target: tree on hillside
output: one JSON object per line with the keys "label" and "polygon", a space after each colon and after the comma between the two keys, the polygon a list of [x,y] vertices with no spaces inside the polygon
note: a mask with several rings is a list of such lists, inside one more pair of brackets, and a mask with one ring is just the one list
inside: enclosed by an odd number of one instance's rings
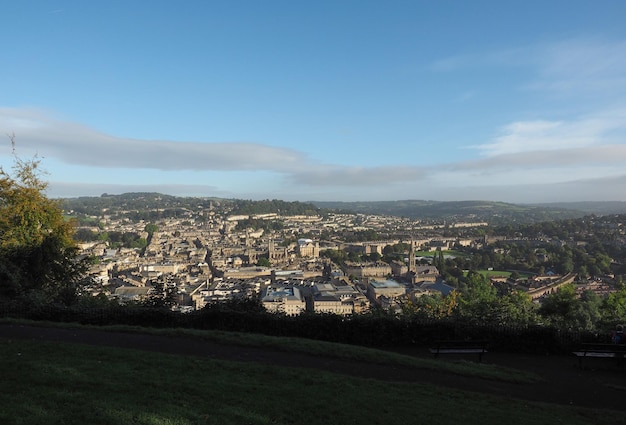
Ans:
{"label": "tree on hillside", "polygon": [[418,297],[413,300],[407,300],[402,306],[402,314],[407,317],[414,317],[422,319],[447,319],[452,317],[458,306],[459,296],[459,291],[453,291],[445,297],[440,294],[424,295]]}
{"label": "tree on hillside", "polygon": [[603,304],[602,308],[604,312],[604,315],[607,321],[612,324],[619,323],[626,321],[626,288],[622,288],[617,291],[608,295]]}
{"label": "tree on hillside", "polygon": [[176,304],[177,291],[175,286],[167,285],[160,281],[151,282],[153,287],[148,296],[141,304],[144,306],[154,308],[163,308],[168,309]]}
{"label": "tree on hillside", "polygon": [[541,306],[539,312],[545,323],[550,324],[563,329],[588,330],[593,330],[601,318],[601,314],[602,300],[592,292],[586,291],[580,298],[577,296],[575,287],[572,283],[560,287],[557,292],[549,294],[545,297]]}
{"label": "tree on hillside", "polygon": [[68,304],[74,302],[80,293],[88,263],[87,259],[81,261],[77,259],[78,249],[73,238],[74,228],[72,223],[64,219],[62,211],[58,203],[47,198],[45,194],[47,183],[41,179],[40,161],[37,157],[28,161],[21,160],[15,153],[14,137],[11,137],[14,160],[11,173],[0,166],[0,298],[15,299],[37,295],[46,300]]}
{"label": "tree on hillside", "polygon": [[495,305],[497,302],[497,290],[491,283],[487,277],[475,271],[471,270],[465,278],[465,285],[461,291],[459,302],[459,306],[457,311],[461,318],[472,323],[492,323],[494,319],[493,316],[496,310]]}

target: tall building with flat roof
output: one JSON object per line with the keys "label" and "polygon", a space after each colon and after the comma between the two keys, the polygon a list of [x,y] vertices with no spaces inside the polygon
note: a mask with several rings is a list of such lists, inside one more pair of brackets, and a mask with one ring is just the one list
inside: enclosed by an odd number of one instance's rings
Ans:
{"label": "tall building with flat roof", "polygon": [[390,299],[396,298],[405,295],[407,292],[407,287],[401,283],[390,279],[384,280],[376,280],[372,279],[368,282],[367,291],[367,296],[372,303],[377,303],[379,297],[383,296]]}
{"label": "tall building with flat roof", "polygon": [[287,315],[297,315],[306,310],[306,303],[299,288],[290,285],[272,284],[265,288],[262,296],[261,301],[266,310],[270,312],[281,312]]}
{"label": "tall building with flat roof", "polygon": [[335,285],[331,283],[316,283],[313,287],[313,293],[312,297],[313,307],[313,311],[319,313],[331,313],[341,315],[348,315],[356,313],[361,313],[369,308],[369,302],[357,289],[350,285]]}

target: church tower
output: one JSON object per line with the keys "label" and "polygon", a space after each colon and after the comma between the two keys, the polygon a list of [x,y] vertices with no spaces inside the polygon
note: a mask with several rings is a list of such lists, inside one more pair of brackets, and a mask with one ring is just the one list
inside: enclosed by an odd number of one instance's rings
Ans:
{"label": "church tower", "polygon": [[408,268],[408,272],[411,273],[416,273],[417,270],[416,265],[416,258],[415,254],[414,243],[412,239],[411,238],[410,244],[409,255]]}
{"label": "church tower", "polygon": [[271,237],[269,240],[268,252],[268,256],[270,260],[273,260],[275,257],[275,250],[274,241]]}

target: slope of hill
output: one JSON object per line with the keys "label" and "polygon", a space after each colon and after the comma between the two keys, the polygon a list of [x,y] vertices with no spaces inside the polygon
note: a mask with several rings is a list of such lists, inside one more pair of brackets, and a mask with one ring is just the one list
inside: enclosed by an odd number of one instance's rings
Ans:
{"label": "slope of hill", "polygon": [[551,203],[533,204],[536,206],[544,208],[562,208],[570,210],[574,210],[583,212],[587,214],[603,215],[618,214],[626,214],[626,202],[620,201],[608,201],[604,202],[573,202]]}
{"label": "slope of hill", "polygon": [[352,211],[357,213],[399,216],[415,219],[428,219],[485,221],[491,224],[499,224],[507,222],[514,222],[527,223],[560,219],[582,217],[585,213],[581,211],[554,206],[526,205],[487,201],[450,201],[446,202],[418,200],[402,200],[398,201],[364,202],[313,202],[317,207],[340,210]]}
{"label": "slope of hill", "polygon": [[201,208],[227,207],[234,214],[275,213],[313,214],[331,210],[341,212],[396,216],[414,219],[445,221],[483,221],[494,225],[516,223],[532,223],[562,219],[579,218],[589,214],[604,215],[626,213],[626,202],[584,202],[529,204],[517,204],[488,201],[448,201],[414,200],[345,202],[325,201],[291,202],[276,200],[245,200],[213,198],[179,197],[155,193],[127,193],[119,195],[104,194],[99,197],[81,197],[60,200],[65,210],[97,216],[104,209],[117,209],[135,211],[155,209],[178,211],[185,209],[194,210]]}

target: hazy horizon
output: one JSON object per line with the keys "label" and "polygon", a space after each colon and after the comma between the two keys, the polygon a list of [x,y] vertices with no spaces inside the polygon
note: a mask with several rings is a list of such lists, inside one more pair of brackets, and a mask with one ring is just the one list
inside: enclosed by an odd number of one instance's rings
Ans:
{"label": "hazy horizon", "polygon": [[256,199],[248,198],[228,198],[213,196],[200,196],[188,195],[190,196],[172,194],[155,191],[147,192],[143,191],[135,192],[112,193],[104,192],[98,195],[82,195],[67,197],[50,197],[53,199],[62,199],[97,198],[107,196],[120,196],[138,194],[154,194],[185,198],[212,199],[237,200],[253,201],[276,200],[288,202],[317,203],[344,203],[348,204],[355,203],[363,203],[414,202],[437,203],[444,203],[448,202],[452,203],[475,202],[498,203],[524,205],[547,205],[590,204],[626,204],[626,201],[617,201],[613,200],[599,201],[581,201],[524,203],[525,202],[510,202],[494,200],[480,199],[472,199],[443,201],[432,199],[395,199],[383,201],[372,201],[366,200],[344,201],[340,200],[336,201],[322,200],[297,200],[291,201],[278,198],[260,198]]}

